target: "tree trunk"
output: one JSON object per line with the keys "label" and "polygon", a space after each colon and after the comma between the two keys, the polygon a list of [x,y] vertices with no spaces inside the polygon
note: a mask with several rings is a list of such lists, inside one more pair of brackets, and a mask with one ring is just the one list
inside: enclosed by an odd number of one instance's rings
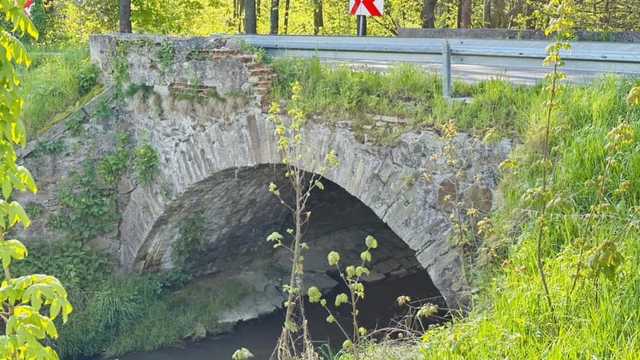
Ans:
{"label": "tree trunk", "polygon": [[119,17],[120,33],[132,33],[131,14],[131,0],[120,0]]}
{"label": "tree trunk", "polygon": [[422,18],[423,22],[422,24],[422,28],[435,28],[435,12],[437,0],[424,0],[422,14]]}
{"label": "tree trunk", "polygon": [[287,34],[288,34],[289,28],[289,22],[290,4],[290,0],[285,0],[285,4],[284,23],[284,33]]}
{"label": "tree trunk", "polygon": [[525,1],[525,15],[526,19],[525,26],[526,29],[533,29],[535,25],[533,17],[534,10],[534,6],[531,2],[527,1]]}
{"label": "tree trunk", "polygon": [[323,9],[323,5],[322,0],[314,0],[314,34],[317,35],[321,32],[320,31],[324,25]]}
{"label": "tree trunk", "polygon": [[245,34],[257,34],[256,4],[256,0],[245,0],[244,8],[245,12]]}
{"label": "tree trunk", "polygon": [[494,3],[492,11],[492,17],[493,27],[498,28],[503,28],[505,25],[505,0],[494,0]]}
{"label": "tree trunk", "polygon": [[484,0],[483,15],[483,24],[485,28],[490,28],[494,27],[494,25],[492,19],[492,0]]}
{"label": "tree trunk", "polygon": [[279,0],[272,0],[271,3],[270,24],[270,34],[275,35],[277,35],[279,30]]}
{"label": "tree trunk", "polygon": [[611,21],[611,13],[610,0],[606,0],[605,3],[605,21],[603,25],[603,26],[606,31],[610,31]]}
{"label": "tree trunk", "polygon": [[467,29],[471,28],[472,22],[472,0],[461,0],[460,3],[460,22],[459,27]]}

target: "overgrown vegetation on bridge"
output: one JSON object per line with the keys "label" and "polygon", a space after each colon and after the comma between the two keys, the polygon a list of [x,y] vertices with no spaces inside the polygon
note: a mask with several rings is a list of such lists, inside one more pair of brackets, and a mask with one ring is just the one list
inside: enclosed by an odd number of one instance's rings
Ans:
{"label": "overgrown vegetation on bridge", "polygon": [[[427,357],[452,358],[553,357],[567,357],[594,354],[604,357],[622,357],[640,352],[633,338],[640,321],[638,297],[638,242],[640,171],[639,145],[640,111],[625,100],[635,81],[611,77],[583,86],[566,86],[558,99],[558,111],[552,119],[551,155],[555,163],[551,190],[558,195],[544,229],[546,237],[542,251],[548,259],[545,267],[556,309],[557,327],[546,310],[535,263],[536,237],[540,228],[527,191],[538,186],[543,165],[540,158],[543,136],[542,116],[546,99],[543,87],[518,87],[496,79],[475,85],[457,84],[458,94],[472,96],[473,102],[448,104],[441,96],[439,79],[415,68],[400,66],[387,73],[382,73],[325,67],[315,61],[278,61],[273,64],[280,76],[274,95],[283,99],[289,96],[288,83],[299,80],[304,90],[299,105],[316,121],[352,120],[356,132],[372,141],[390,144],[404,132],[425,129],[439,129],[451,119],[462,129],[488,141],[504,136],[517,138],[523,143],[508,162],[503,163],[504,206],[485,222],[482,246],[467,246],[474,286],[482,290],[474,297],[474,310],[468,317],[428,332],[419,346],[402,346],[402,354],[424,352]],[[76,248],[71,253],[89,261],[67,261],[63,255],[53,260],[38,259],[23,271],[41,271],[45,268],[71,287],[71,298],[77,305],[77,316],[63,329],[59,350],[71,358],[101,353],[118,354],[134,350],[149,350],[175,343],[193,332],[206,314],[229,299],[213,299],[185,315],[185,322],[170,332],[166,327],[149,325],[167,321],[172,305],[186,300],[178,290],[185,284],[181,273],[168,274],[164,277],[143,277],[122,283],[104,276],[110,266],[103,255],[95,255],[76,243],[62,243],[64,249]],[[394,345],[385,350],[385,346],[365,350],[382,358],[399,349]],[[407,122],[391,123],[375,120],[380,115],[402,118]],[[185,290],[197,304],[207,292]],[[241,297],[244,290],[240,284],[229,291]],[[144,330],[147,325],[156,330],[152,340]],[[57,249],[37,250],[36,254],[57,253]],[[116,304],[121,311],[115,318],[110,304]],[[608,271],[609,264],[618,264],[613,272]],[[41,128],[50,127],[45,120]],[[582,265],[575,276],[579,260]]]}
{"label": "overgrown vegetation on bridge", "polygon": [[[542,86],[529,87],[513,85],[501,80],[493,80],[470,84],[456,81],[455,94],[459,97],[470,97],[472,101],[446,101],[442,95],[442,82],[439,76],[412,65],[397,65],[388,72],[379,72],[367,70],[355,71],[348,66],[336,67],[324,65],[317,60],[297,60],[277,59],[273,64],[278,76],[273,95],[282,101],[290,96],[288,84],[298,81],[302,84],[304,91],[301,100],[301,106],[314,120],[332,124],[342,121],[351,122],[356,133],[364,140],[364,136],[373,141],[389,145],[404,132],[425,129],[437,129],[453,119],[460,129],[480,137],[491,136],[520,137],[525,130],[531,113],[540,109],[543,97]],[[380,115],[391,116],[391,119],[380,119]]]}
{"label": "overgrown vegetation on bridge", "polygon": [[[441,79],[414,67],[400,65],[385,73],[324,66],[317,61],[279,60],[272,64],[279,76],[274,91],[275,100],[290,99],[290,84],[300,82],[303,92],[297,105],[314,120],[333,124],[349,120],[359,139],[389,146],[407,131],[440,130],[452,120],[459,129],[490,142],[502,137],[515,138],[521,145],[502,166],[502,205],[476,229],[483,242],[463,244],[474,289],[472,312],[465,317],[433,329],[412,342],[373,344],[360,350],[363,357],[374,359],[613,358],[636,358],[640,352],[640,263],[640,96],[628,96],[638,80],[607,77],[587,85],[565,86],[559,94],[547,137],[545,113],[548,97],[544,86],[519,87],[497,79],[472,85],[457,82],[455,92],[474,101],[449,103],[441,97]],[[68,185],[81,193],[61,198],[68,212],[60,224],[68,238],[58,244],[35,246],[33,257],[14,268],[15,275],[45,272],[57,276],[68,288],[76,310],[68,325],[62,326],[56,348],[65,358],[73,359],[103,354],[114,355],[176,344],[186,338],[197,339],[219,329],[217,313],[249,292],[243,283],[230,282],[215,289],[225,296],[211,296],[213,290],[191,280],[185,271],[133,276],[125,281],[113,274],[113,262],[107,255],[87,249],[87,230],[91,236],[114,229],[116,182],[129,165],[139,172],[140,180],[151,178],[159,165],[157,155],[144,146],[135,151],[130,147],[96,160],[84,181]],[[24,73],[22,96],[27,100],[23,116],[28,132],[35,137],[63,120],[72,129],[81,126],[66,117],[101,90],[97,71],[88,61],[86,49],[74,49],[89,32],[114,30],[116,22],[115,8],[102,1],[87,1],[83,8],[75,2],[61,1],[46,11],[40,7],[34,18],[49,30],[46,41],[74,44],[74,48],[36,54],[32,69]],[[210,22],[212,26],[194,30],[191,23],[196,16],[213,16],[212,5],[203,5],[203,15],[178,11],[191,1],[172,8],[139,3],[146,12],[133,19],[137,28],[168,33],[190,33],[238,29],[241,23],[239,9],[225,3],[220,7],[231,21]],[[616,22],[600,7],[601,2],[584,1],[579,9],[596,6],[593,17],[584,9],[577,16],[582,27],[607,30],[628,29],[638,22],[637,13]],[[538,2],[527,1],[521,10],[534,9],[520,18],[516,8],[507,22],[507,8],[488,20],[539,28],[548,25],[548,14],[534,11]],[[402,24],[420,24],[420,1],[406,1],[391,10],[396,18],[406,13]],[[300,19],[311,11],[291,7],[290,32],[311,33],[314,24]],[[437,26],[457,25],[455,1],[441,1]],[[338,17],[328,20],[320,33],[339,33],[353,30],[353,25]],[[178,254],[190,258],[201,241],[192,233]],[[37,151],[52,152],[62,151],[57,142],[43,144]],[[389,33],[388,24],[374,25],[374,32]],[[611,1],[617,12],[627,8],[627,2]],[[26,208],[27,212],[37,217],[44,209]],[[263,33],[269,24],[264,16],[258,26]],[[103,105],[103,117],[110,117],[110,104]],[[472,24],[483,22],[476,10]],[[269,2],[261,4],[265,15]],[[540,258],[545,278],[540,277]],[[542,289],[547,281],[548,297]]]}

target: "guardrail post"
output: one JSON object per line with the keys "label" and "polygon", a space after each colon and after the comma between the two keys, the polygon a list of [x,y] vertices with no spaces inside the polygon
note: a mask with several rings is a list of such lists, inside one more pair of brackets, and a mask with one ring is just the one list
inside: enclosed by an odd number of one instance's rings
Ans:
{"label": "guardrail post", "polygon": [[444,39],[442,50],[443,60],[441,73],[442,71],[443,91],[443,95],[445,99],[450,99],[452,90],[451,67],[451,50],[448,41]]}

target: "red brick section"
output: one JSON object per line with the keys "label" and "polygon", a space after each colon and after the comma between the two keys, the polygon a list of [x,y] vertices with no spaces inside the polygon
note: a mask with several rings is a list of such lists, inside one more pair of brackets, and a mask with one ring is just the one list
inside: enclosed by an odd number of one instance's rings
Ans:
{"label": "red brick section", "polygon": [[170,87],[171,91],[179,93],[191,93],[198,96],[207,96],[209,91],[214,88],[207,86],[196,86],[192,84],[186,83],[173,83]]}
{"label": "red brick section", "polygon": [[251,63],[247,64],[247,68],[250,74],[249,81],[253,86],[256,99],[260,105],[263,112],[268,112],[272,100],[271,95],[272,85],[276,75],[275,74],[270,66],[255,62],[255,56]]}
{"label": "red brick section", "polygon": [[[248,82],[252,85],[254,95],[256,100],[260,105],[263,112],[268,112],[271,102],[271,92],[273,81],[276,76],[271,67],[258,61],[256,55],[243,53],[238,50],[221,48],[223,49],[202,50],[189,54],[189,59],[197,59],[219,61],[238,61],[244,64],[249,74]],[[196,90],[197,93],[205,95],[207,91],[207,87],[202,86],[196,89],[188,84],[173,84],[172,89],[183,91]]]}

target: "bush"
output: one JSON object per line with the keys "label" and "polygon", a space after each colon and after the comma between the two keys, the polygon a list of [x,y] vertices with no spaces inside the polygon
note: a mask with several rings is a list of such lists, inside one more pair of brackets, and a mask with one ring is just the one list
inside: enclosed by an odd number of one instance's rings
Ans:
{"label": "bush", "polygon": [[52,228],[62,231],[71,239],[84,243],[101,235],[107,234],[115,230],[120,217],[117,206],[117,193],[112,187],[104,186],[98,176],[95,161],[87,161],[80,172],[70,175],[60,187],[58,197],[61,207],[60,212],[49,219],[49,224]]}

